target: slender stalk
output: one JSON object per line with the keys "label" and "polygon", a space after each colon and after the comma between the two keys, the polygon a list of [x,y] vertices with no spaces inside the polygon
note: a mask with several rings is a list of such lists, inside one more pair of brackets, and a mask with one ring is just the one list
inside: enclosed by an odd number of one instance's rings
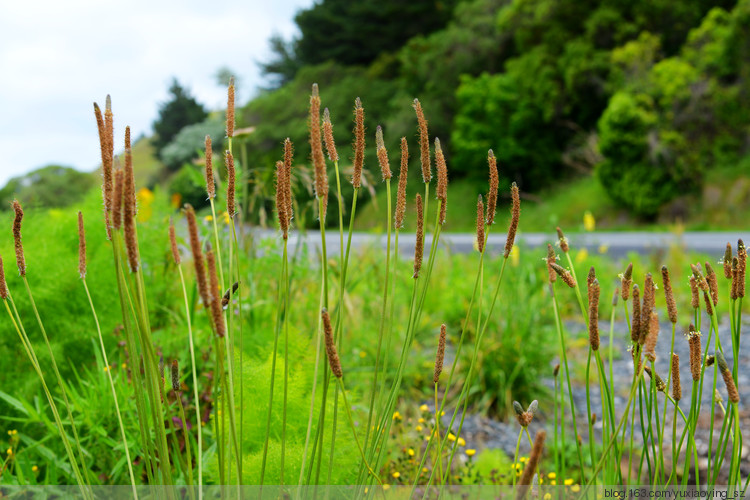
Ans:
{"label": "slender stalk", "polygon": [[[135,479],[132,467],[132,462],[123,423],[116,391],[110,369],[106,370],[111,389],[115,408],[115,412],[117,416],[124,448],[133,495],[135,499],[138,499],[135,483]],[[97,330],[100,346],[104,362],[106,367],[110,367],[97,314],[87,284],[85,276],[82,281],[92,312]]]}
{"label": "slender stalk", "polygon": [[289,364],[289,301],[289,279],[287,251],[287,240],[284,240],[284,261],[283,263],[284,275],[282,283],[284,287],[284,296],[283,303],[285,320],[283,325],[284,329],[284,374],[282,416],[281,452],[280,473],[280,484],[284,486],[284,470],[286,446],[286,435],[288,392]]}
{"label": "slender stalk", "polygon": [[196,459],[198,467],[198,494],[199,500],[203,498],[202,455],[202,419],[200,409],[200,400],[198,386],[198,378],[196,368],[196,362],[190,310],[187,294],[184,276],[182,269],[178,264],[178,270],[181,282],[186,311],[186,318],[188,330],[189,347],[191,358],[191,365],[193,380],[193,392],[195,407],[197,431],[197,440]]}
{"label": "slender stalk", "polygon": [[[190,498],[194,500],[194,486],[192,462],[191,454],[190,437],[187,430],[187,421],[183,404],[182,403],[180,391],[176,391],[175,395],[177,400],[180,413],[180,417],[182,420],[182,429],[185,442],[185,452],[186,452],[188,484],[190,487],[188,490]],[[200,423],[198,423],[199,427]]]}

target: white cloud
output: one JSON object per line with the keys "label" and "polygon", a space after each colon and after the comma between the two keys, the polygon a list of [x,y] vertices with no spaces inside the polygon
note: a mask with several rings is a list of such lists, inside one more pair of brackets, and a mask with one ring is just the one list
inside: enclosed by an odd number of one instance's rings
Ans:
{"label": "white cloud", "polygon": [[215,71],[224,66],[231,68],[239,79],[238,100],[246,100],[262,82],[255,62],[269,58],[268,38],[275,32],[288,37],[296,33],[293,18],[297,11],[312,4],[312,0],[294,0],[269,2],[232,0],[228,2],[156,1],[135,0],[130,2],[79,0],[60,1],[42,0],[35,2],[4,2],[0,26],[0,149],[0,187],[11,177],[50,163],[70,165],[83,170],[90,170],[98,164],[99,152],[92,102],[103,103],[106,94],[112,94],[116,131],[120,136],[125,125],[131,126],[134,137],[150,131],[159,104],[167,99],[167,90],[172,77],[176,77],[203,104],[214,109],[223,107],[226,101],[225,91],[215,81]]}

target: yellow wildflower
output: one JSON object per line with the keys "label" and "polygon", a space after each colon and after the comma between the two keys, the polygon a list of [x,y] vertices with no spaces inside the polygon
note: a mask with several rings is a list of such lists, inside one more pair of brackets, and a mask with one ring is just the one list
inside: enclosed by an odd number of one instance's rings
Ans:
{"label": "yellow wildflower", "polygon": [[398,479],[400,476],[400,472],[396,471],[397,472],[393,472],[392,475],[393,478]]}
{"label": "yellow wildflower", "polygon": [[467,449],[465,452],[468,457],[472,457],[476,454],[476,450],[474,449]]}
{"label": "yellow wildflower", "polygon": [[8,448],[6,451],[6,454],[10,456],[12,456],[13,452],[12,448]]}
{"label": "yellow wildflower", "polygon": [[397,410],[393,415],[393,420],[400,420],[402,419],[401,415]]}
{"label": "yellow wildflower", "polygon": [[423,467],[422,470],[423,473],[427,473],[429,470],[425,467]]}
{"label": "yellow wildflower", "polygon": [[366,352],[364,351],[360,351],[359,354],[360,358],[365,358],[366,356]]}
{"label": "yellow wildflower", "polygon": [[600,254],[604,254],[608,252],[609,246],[610,245],[602,244],[598,247],[598,251]]}
{"label": "yellow wildflower", "polygon": [[388,484],[383,484],[383,486],[382,487],[384,491],[388,491],[390,489],[390,485]]}
{"label": "yellow wildflower", "polygon": [[456,436],[454,434],[450,433],[449,433],[447,437],[449,441],[456,441]]}
{"label": "yellow wildflower", "polygon": [[584,262],[589,256],[589,251],[585,248],[581,248],[577,253],[575,258],[575,262],[578,263]]}
{"label": "yellow wildflower", "polygon": [[521,457],[519,458],[521,459],[519,459],[521,463],[525,463],[527,461],[527,457],[523,456]]}
{"label": "yellow wildflower", "polygon": [[419,409],[423,412],[427,412],[429,411],[429,407],[425,404],[422,404]]}
{"label": "yellow wildflower", "polygon": [[569,479],[565,479],[564,482],[565,485],[568,486],[572,485],[574,481],[573,480],[572,478],[567,478]]}
{"label": "yellow wildflower", "polygon": [[409,448],[407,452],[409,456],[413,457],[415,455],[415,451],[411,448]]}
{"label": "yellow wildflower", "polygon": [[550,500],[552,497],[550,493],[546,493],[543,498],[545,500]]}
{"label": "yellow wildflower", "polygon": [[463,438],[459,437],[457,442],[459,446],[465,446],[466,444],[465,440]]}
{"label": "yellow wildflower", "polygon": [[212,215],[208,215],[204,217],[204,219],[206,222],[210,222],[214,220],[213,219]]}
{"label": "yellow wildflower", "polygon": [[549,474],[548,472],[548,477],[551,479],[555,479],[556,477],[556,473],[554,472],[550,472]]}
{"label": "yellow wildflower", "polygon": [[554,485],[553,486],[557,484],[556,481],[557,480],[551,480],[550,483],[550,485]]}
{"label": "yellow wildflower", "polygon": [[418,420],[419,423],[425,423],[425,419],[420,417]]}
{"label": "yellow wildflower", "polygon": [[576,484],[577,485],[573,485],[571,489],[572,492],[576,492],[580,491],[580,486]]}
{"label": "yellow wildflower", "polygon": [[510,255],[511,262],[513,266],[518,266],[518,265],[520,261],[520,251],[518,246],[516,245],[515,244],[511,250]]}
{"label": "yellow wildflower", "polygon": [[583,223],[585,231],[594,231],[595,229],[595,219],[593,215],[590,211],[586,211],[584,214],[583,219]]}
{"label": "yellow wildflower", "polygon": [[416,428],[417,431],[420,432],[424,429],[423,428],[421,425],[417,425]]}
{"label": "yellow wildflower", "polygon": [[33,465],[32,468],[32,472],[37,472],[39,469],[37,465]]}

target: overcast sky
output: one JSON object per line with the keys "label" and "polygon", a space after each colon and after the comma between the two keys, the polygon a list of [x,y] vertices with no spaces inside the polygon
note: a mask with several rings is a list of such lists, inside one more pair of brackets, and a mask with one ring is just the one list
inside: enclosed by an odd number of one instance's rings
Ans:
{"label": "overcast sky", "polygon": [[121,137],[125,125],[130,125],[134,137],[150,132],[159,104],[165,101],[172,77],[176,77],[202,103],[210,109],[221,109],[226,104],[226,90],[218,86],[215,74],[220,67],[229,67],[238,77],[238,101],[246,101],[263,82],[255,62],[269,59],[269,37],[276,32],[288,38],[297,32],[292,18],[298,10],[312,5],[313,0],[238,0],[211,2],[191,0],[172,1],[40,0],[35,2],[3,0],[0,24],[0,188],[10,178],[51,163],[66,165],[82,170],[92,170],[100,163],[98,140],[92,102],[103,104],[108,93],[112,96],[116,136]]}

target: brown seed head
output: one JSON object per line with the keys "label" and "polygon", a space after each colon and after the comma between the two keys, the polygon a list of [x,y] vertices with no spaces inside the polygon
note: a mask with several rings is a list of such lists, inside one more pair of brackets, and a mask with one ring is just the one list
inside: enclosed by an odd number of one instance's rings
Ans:
{"label": "brown seed head", "polygon": [[119,231],[121,227],[122,221],[123,196],[124,184],[124,174],[122,170],[118,169],[114,173],[114,177],[115,181],[114,186],[114,190],[112,200],[112,224],[115,231]]}
{"label": "brown seed head", "polygon": [[4,270],[3,264],[2,257],[0,257],[0,297],[5,301],[8,297],[8,290]]}
{"label": "brown seed head", "polygon": [[620,289],[618,288],[616,288],[613,295],[612,301],[612,305],[613,307],[617,306],[618,300],[618,298],[620,294]]}
{"label": "brown seed head", "polygon": [[423,258],[424,242],[424,230],[423,211],[422,198],[418,192],[416,195],[417,224],[415,249],[414,268],[413,278],[416,279],[419,277],[419,272],[421,268]]}
{"label": "brown seed head", "polygon": [[433,378],[434,384],[438,384],[440,376],[442,372],[444,359],[445,346],[446,342],[446,325],[442,323],[440,331],[439,340],[436,356]]}
{"label": "brown seed head", "polygon": [[[113,158],[110,145],[111,137],[109,133],[112,123],[112,113],[109,107],[105,113],[109,120],[108,124],[102,116],[101,110],[96,102],[94,104],[95,113],[100,143],[100,148],[102,164],[102,192],[104,207],[105,226],[107,234],[107,238],[111,240],[110,215],[112,207],[113,183]],[[110,104],[109,95],[106,101]]]}
{"label": "brown seed head", "polygon": [[632,288],[633,309],[632,313],[631,330],[631,341],[635,344],[639,342],[641,327],[641,308],[640,293],[638,285],[636,283]]}
{"label": "brown seed head", "polygon": [[715,357],[712,355],[708,355],[707,357],[706,355],[705,366],[708,367],[713,366],[713,365],[715,361]]}
{"label": "brown seed head", "polygon": [[191,205],[187,204],[185,206],[191,250],[193,257],[194,264],[198,289],[204,307],[208,309],[211,304],[210,298],[208,292],[208,288],[205,268],[203,254],[200,241],[194,209]]}
{"label": "brown seed head", "polygon": [[621,295],[624,301],[627,301],[629,297],[632,284],[632,274],[633,266],[630,262],[622,276],[621,281]]}
{"label": "brown seed head", "polygon": [[645,356],[652,362],[656,360],[655,351],[660,330],[659,325],[658,315],[656,311],[652,311],[650,317],[648,328],[648,333],[645,340]]}
{"label": "brown seed head", "polygon": [[558,237],[558,244],[561,249],[564,253],[568,253],[569,249],[568,241],[560,227],[558,226],[556,229]]}
{"label": "brown seed head", "polygon": [[353,174],[351,182],[356,190],[361,186],[361,178],[364,160],[365,144],[364,110],[360,99],[358,96],[355,100],[355,107],[354,111],[355,119],[355,123],[354,134],[355,138],[353,147],[354,147]]}
{"label": "brown seed head", "polygon": [[[596,275],[594,266],[591,266],[588,273],[587,278],[587,291],[591,286],[591,285],[596,278]],[[590,297],[589,300],[590,302]]]}
{"label": "brown seed head", "polygon": [[703,275],[701,271],[700,266],[695,264],[691,264],[690,266],[696,281],[697,286],[701,291],[708,292],[709,290],[707,281]]}
{"label": "brown seed head", "polygon": [[339,158],[336,148],[333,133],[333,129],[329,109],[325,107],[323,118],[323,136],[327,153],[330,160],[334,162],[338,162]]}
{"label": "brown seed head", "polygon": [[178,267],[180,265],[181,261],[179,250],[177,245],[176,238],[175,230],[172,218],[170,217],[169,229],[169,233],[170,245],[173,258],[174,262]]}
{"label": "brown seed head", "polygon": [[22,243],[21,230],[23,216],[24,214],[21,206],[18,200],[14,199],[12,206],[15,213],[12,232],[13,232],[14,241],[17,265],[21,277],[26,276],[26,268],[24,252]]}
{"label": "brown seed head", "polygon": [[290,228],[293,217],[292,186],[291,181],[291,177],[293,157],[293,144],[289,138],[286,138],[284,142],[284,169],[285,195],[284,195],[286,206],[287,224]]}
{"label": "brown seed head", "polygon": [[713,316],[714,313],[713,308],[709,294],[705,292],[703,292],[704,299],[706,306],[706,311],[709,316]]}
{"label": "brown seed head", "polygon": [[286,211],[287,207],[286,194],[286,188],[285,184],[286,178],[285,170],[283,161],[277,161],[276,166],[276,205],[279,224],[284,240],[288,240],[288,223],[289,219]]}
{"label": "brown seed head", "polygon": [[651,314],[654,308],[655,302],[655,287],[652,275],[651,273],[647,273],[644,282],[644,286],[643,301],[641,311],[641,329],[639,337],[639,343],[643,345],[649,332],[648,331],[651,319]]}
{"label": "brown seed head", "polygon": [[729,401],[736,404],[739,403],[739,394],[733,379],[731,371],[722,353],[717,351],[716,356],[718,365],[726,386]]}
{"label": "brown seed head", "polygon": [[553,370],[553,376],[556,377],[558,376],[560,368],[560,363],[556,364]]}
{"label": "brown seed head", "polygon": [[661,271],[664,290],[669,321],[675,325],[677,322],[677,315],[676,304],[670,278],[669,272],[667,266],[662,266]]}
{"label": "brown seed head", "polygon": [[441,225],[445,223],[447,202],[447,186],[448,182],[447,167],[439,139],[435,138],[434,144],[435,148],[435,157],[437,176],[437,181],[436,196],[440,203],[440,207],[439,222]]}
{"label": "brown seed head", "polygon": [[509,227],[505,245],[504,258],[508,258],[512,249],[517,231],[520,217],[520,197],[518,188],[516,183],[513,181],[511,188],[511,198],[512,202],[511,209],[511,219]]}
{"label": "brown seed head", "polygon": [[333,332],[329,315],[325,307],[321,312],[324,327],[326,351],[332,373],[338,378],[342,377],[343,373],[340,361],[334,341]]}
{"label": "brown seed head", "polygon": [[405,137],[401,137],[401,159],[397,194],[396,209],[394,220],[394,225],[397,230],[403,227],[403,223],[406,207],[406,189],[408,177],[408,159],[409,157],[407,141]]}
{"label": "brown seed head", "polygon": [[233,218],[236,213],[235,198],[236,187],[235,185],[236,177],[234,159],[231,151],[227,150],[225,152],[225,163],[227,170],[227,212],[230,218]]}
{"label": "brown seed head", "polygon": [[679,355],[673,352],[672,357],[671,364],[672,396],[675,401],[680,401],[682,393],[681,390],[680,378],[679,367]]}
{"label": "brown seed head", "polygon": [[691,306],[694,310],[700,307],[699,299],[699,295],[698,280],[694,276],[690,276],[689,281],[691,292]]}
{"label": "brown seed head", "polygon": [[174,359],[171,364],[171,379],[172,389],[176,392],[180,390],[180,378],[179,365],[178,360]]}
{"label": "brown seed head", "polygon": [[431,179],[431,168],[430,161],[429,140],[427,119],[426,121],[421,105],[418,99],[414,99],[413,104],[416,114],[420,138],[420,157],[423,180],[425,183],[429,183]]}
{"label": "brown seed head", "polygon": [[136,209],[136,202],[134,172],[132,161],[132,155],[130,145],[130,129],[126,126],[125,139],[125,156],[123,194],[123,221],[122,219],[124,237],[130,271],[136,273],[139,267],[139,255],[137,238],[135,225]]}
{"label": "brown seed head", "polygon": [[732,278],[730,297],[731,300],[735,300],[739,298],[739,261],[738,257],[733,257],[731,266]]}
{"label": "brown seed head", "polygon": [[600,341],[599,334],[598,315],[600,292],[600,286],[598,280],[594,277],[589,286],[589,338],[590,346],[593,351],[597,351],[599,349]]}
{"label": "brown seed head", "polygon": [[655,380],[655,386],[658,392],[666,392],[666,385],[663,380],[658,373],[652,371],[647,365],[644,370],[649,376]]}
{"label": "brown seed head", "polygon": [[567,285],[571,288],[576,288],[577,284],[570,272],[559,265],[555,263],[551,263],[550,265],[553,269]]}
{"label": "brown seed head", "polygon": [[378,125],[376,129],[376,151],[381,171],[383,181],[391,179],[392,175],[389,163],[388,157],[383,138],[382,127]]}
{"label": "brown seed head", "polygon": [[691,374],[693,381],[697,381],[700,379],[701,369],[701,353],[702,349],[701,342],[701,333],[695,330],[695,328],[691,323],[688,335],[688,339],[690,351],[690,364]]}
{"label": "brown seed head", "polygon": [[540,460],[546,436],[545,430],[541,430],[536,434],[528,462],[526,464],[523,472],[519,481],[519,487],[517,491],[517,500],[522,500],[525,496],[528,490]]}
{"label": "brown seed head", "polygon": [[481,194],[478,195],[477,210],[477,220],[476,225],[477,243],[479,252],[482,253],[484,252],[485,239],[485,225],[484,206]]}
{"label": "brown seed head", "polygon": [[493,151],[490,149],[488,152],[489,180],[489,190],[487,198],[487,224],[492,225],[495,219],[497,203],[499,184],[499,180],[497,166],[497,161]]}
{"label": "brown seed head", "polygon": [[213,200],[216,196],[215,191],[215,182],[212,164],[212,141],[210,136],[206,134],[205,139],[205,174],[208,198]]}
{"label": "brown seed head", "polygon": [[232,138],[234,133],[235,121],[235,90],[234,77],[232,76],[229,81],[228,92],[227,104],[226,119],[226,134],[228,138]]}
{"label": "brown seed head", "polygon": [[226,331],[226,327],[224,322],[223,311],[221,304],[221,295],[216,268],[216,261],[215,256],[209,245],[206,254],[206,259],[208,264],[209,286],[208,291],[212,316],[213,324],[215,332],[219,337],[224,338]]}
{"label": "brown seed head", "polygon": [[732,275],[731,264],[733,255],[732,254],[732,248],[730,243],[727,243],[723,261],[722,261],[724,272],[726,279],[732,279]]}
{"label": "brown seed head", "polygon": [[321,203],[321,210],[319,216],[322,222],[325,218],[328,201],[328,180],[322,146],[320,120],[320,109],[321,103],[317,84],[313,84],[310,102],[310,121],[309,125],[310,133],[310,141],[315,179],[315,188],[316,196]]}
{"label": "brown seed head", "polygon": [[716,273],[708,262],[705,262],[706,278],[710,292],[713,303],[713,305],[718,305],[718,279]]}
{"label": "brown seed head", "polygon": [[83,216],[81,211],[78,211],[78,224],[79,246],[79,275],[81,279],[84,279],[86,274],[86,246]]}
{"label": "brown seed head", "polygon": [[556,263],[556,257],[554,249],[552,245],[548,243],[547,248],[547,256],[545,260],[547,265],[548,275],[548,279],[550,283],[554,283],[557,278],[557,273],[551,265],[552,264]]}
{"label": "brown seed head", "polygon": [[741,238],[738,242],[738,262],[739,266],[738,271],[738,298],[744,298],[745,294],[746,269],[747,257],[747,250],[744,243]]}

